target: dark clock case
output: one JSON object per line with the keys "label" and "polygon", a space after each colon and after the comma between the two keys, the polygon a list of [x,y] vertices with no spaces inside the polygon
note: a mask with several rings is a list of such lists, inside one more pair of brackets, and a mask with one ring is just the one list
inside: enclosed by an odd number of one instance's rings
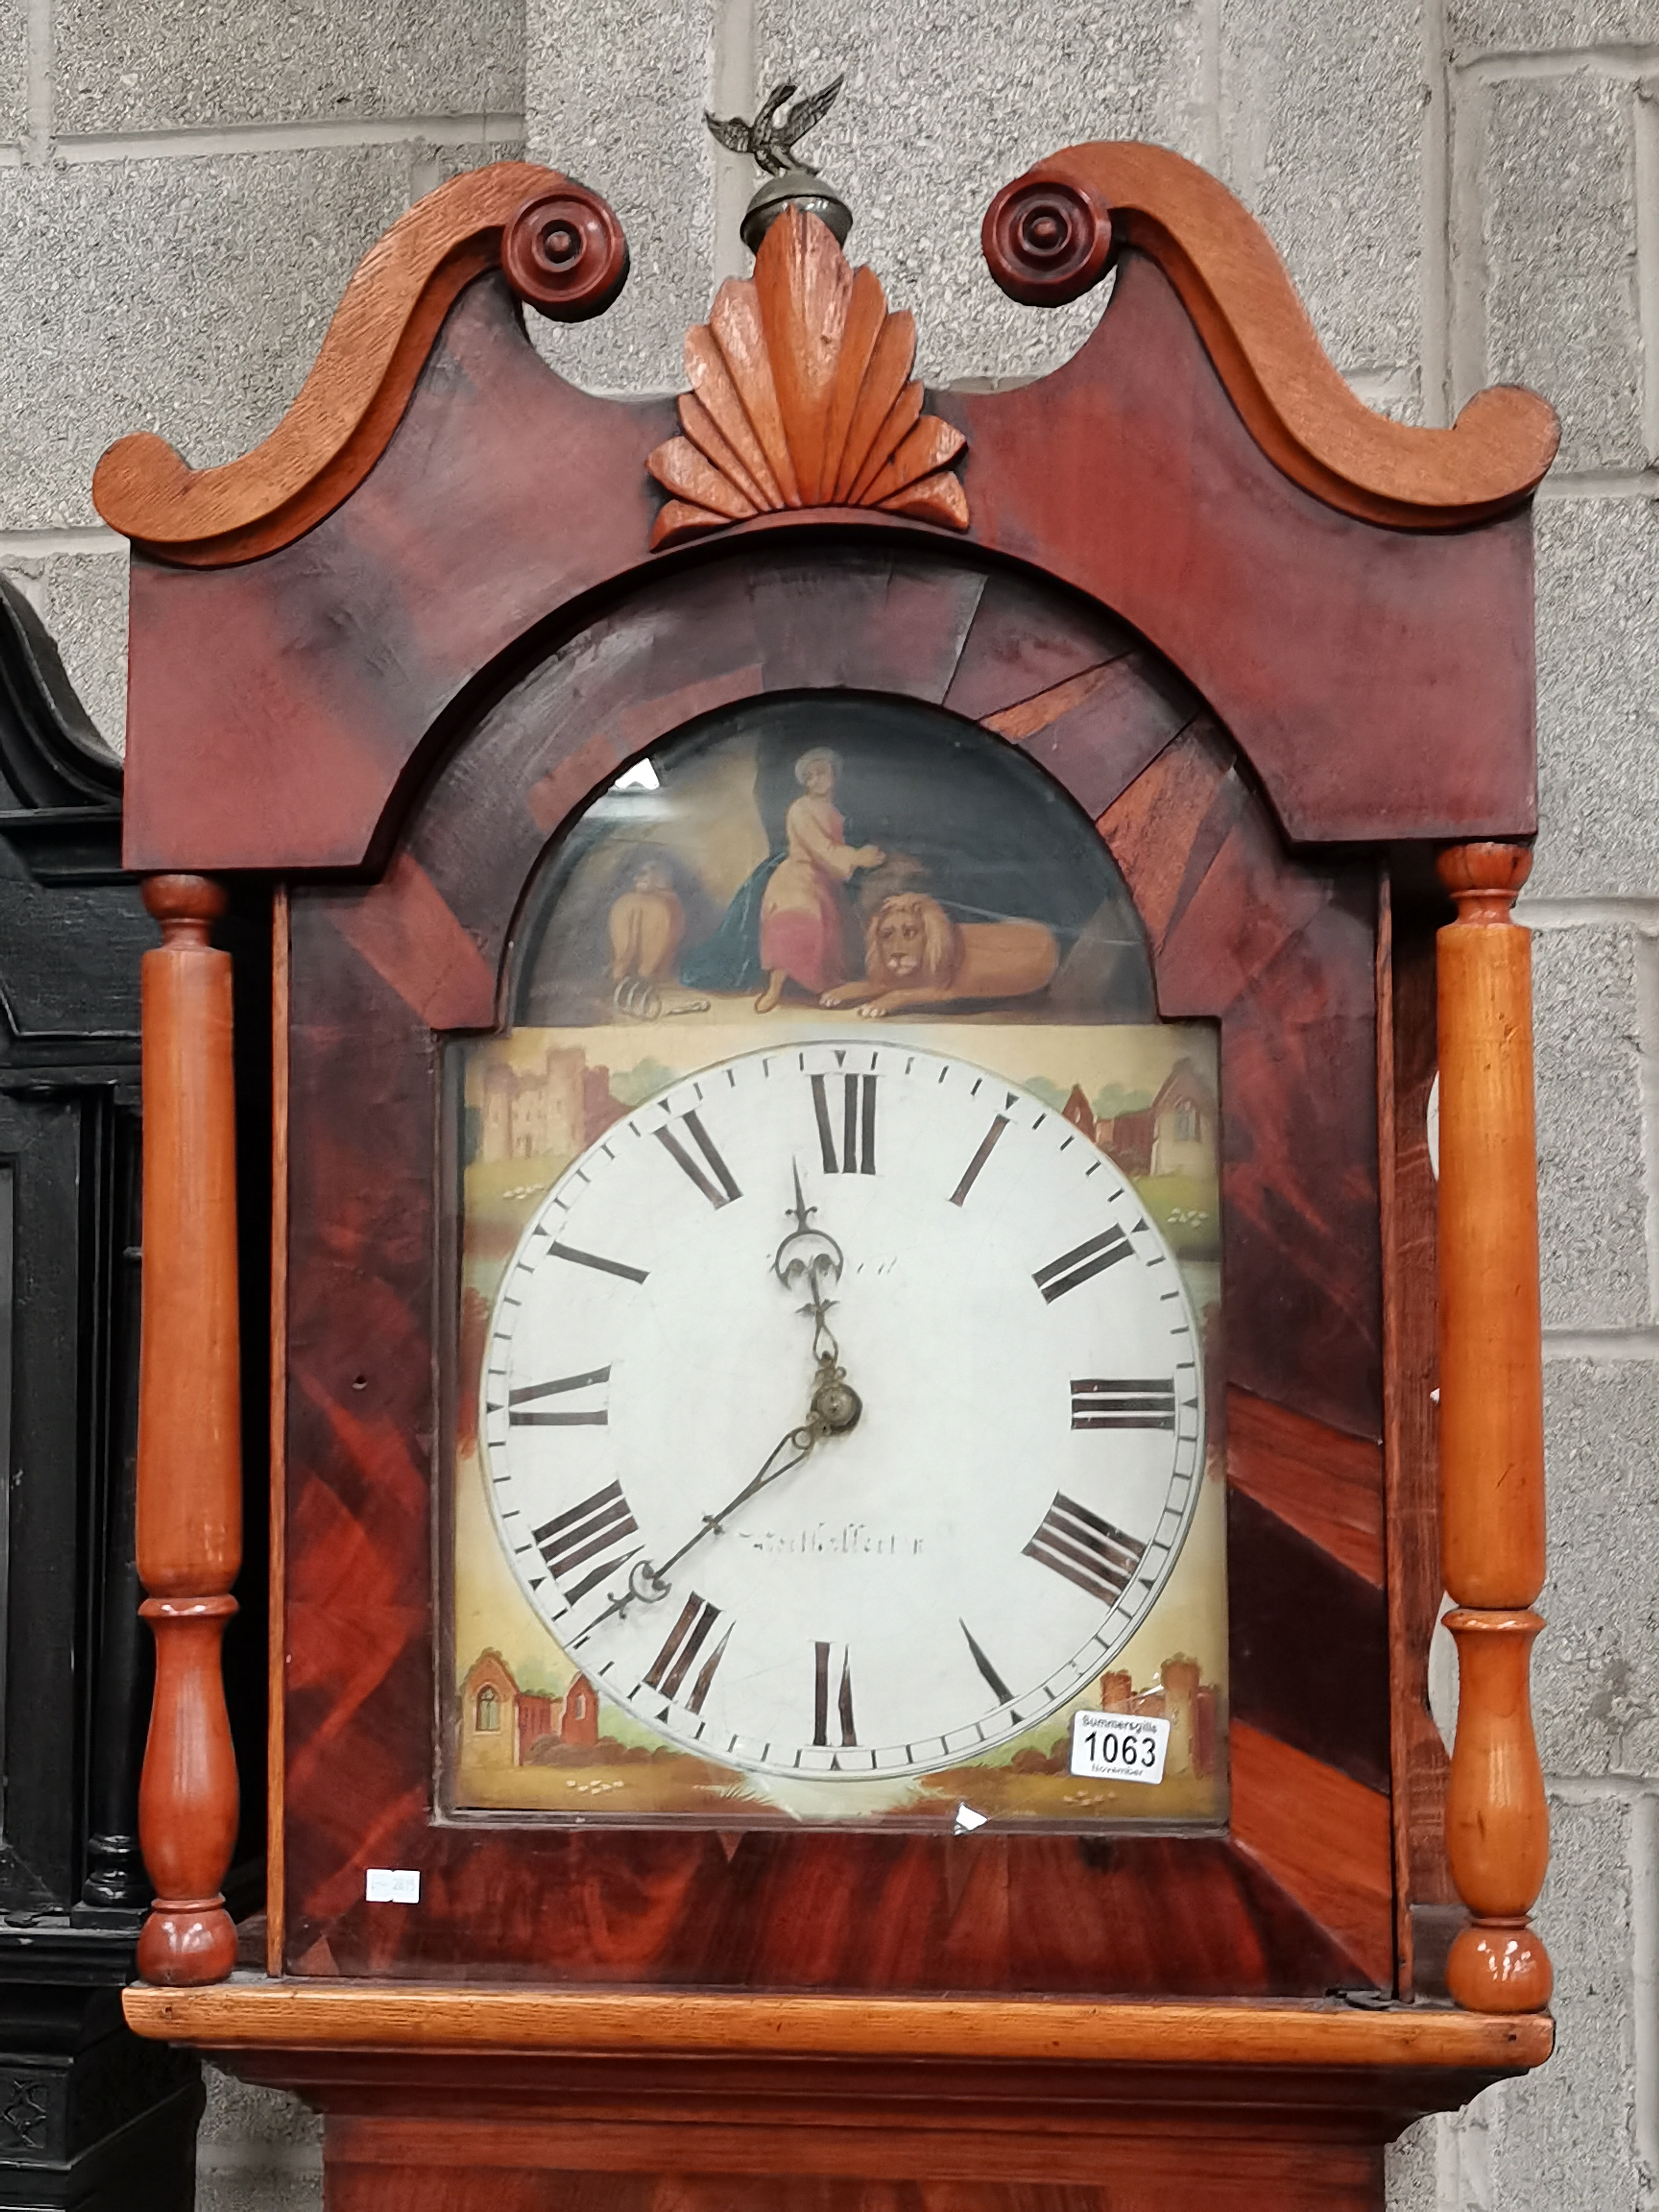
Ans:
{"label": "dark clock case", "polygon": [[151,1675],[132,1548],[139,1315],[139,959],[156,934],[120,861],[122,774],[70,690],[54,644],[17,586],[0,579],[0,1435],[7,1479],[0,1533],[0,2206],[81,2212],[187,2212],[194,2196],[194,2136],[203,2099],[194,2057],[135,2037],[123,2023],[118,2002],[149,1894],[137,1840],[137,1796]]}

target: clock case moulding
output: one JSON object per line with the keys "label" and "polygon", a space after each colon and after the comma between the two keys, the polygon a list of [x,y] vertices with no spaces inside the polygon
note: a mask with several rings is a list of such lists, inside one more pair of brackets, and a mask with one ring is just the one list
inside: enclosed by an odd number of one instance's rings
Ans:
{"label": "clock case moulding", "polygon": [[[1534,824],[1530,495],[1554,453],[1554,416],[1529,392],[1483,392],[1443,431],[1371,416],[1326,361],[1266,235],[1218,184],[1159,149],[1101,143],[1060,154],[997,196],[983,230],[992,273],[1017,299],[1055,304],[1116,271],[1108,310],[1071,362],[1019,391],[922,392],[909,377],[912,332],[817,223],[792,210],[690,342],[684,402],[597,399],[561,380],[526,339],[520,302],[563,320],[604,310],[626,272],[620,226],[598,197],[544,169],[505,163],[456,179],[410,210],[361,265],[290,413],[254,453],[199,472],[149,434],[106,454],[94,495],[133,547],[125,849],[165,938],[147,971],[146,1332],[139,1546],[159,1660],[143,1835],[158,1892],[128,2015],[323,2102],[339,2203],[463,2204],[514,2172],[605,2172],[643,2206],[661,2177],[726,2174],[710,2203],[885,2204],[916,2176],[974,2207],[1175,2203],[1206,2172],[1272,2203],[1380,2203],[1381,2143],[1408,2120],[1548,2054],[1547,1963],[1526,1924],[1546,1846],[1524,1673],[1541,1559],[1526,935],[1507,919]],[[1025,750],[1096,821],[1146,925],[1163,1016],[1217,1021],[1222,1049],[1233,1811],[1225,1838],[483,1830],[434,1824],[435,1159],[441,1040],[495,1026],[515,908],[550,836],[635,756],[701,715],[763,694],[828,689],[933,702]],[[215,1659],[239,1556],[229,963],[208,945],[225,874],[271,894],[275,1142],[243,1143],[242,1182],[273,1200],[272,1818],[265,1971],[239,1973],[219,1887],[235,1790]],[[1458,1601],[1465,1705],[1452,1771],[1425,1706],[1425,1651],[1444,1586]],[[1443,1074],[1439,1334],[1425,1109],[1437,1054]],[[420,1907],[365,1903],[368,1867],[421,1869]],[[1140,2195],[1096,2183],[1103,2144]],[[892,2057],[920,2069],[896,2105]]]}

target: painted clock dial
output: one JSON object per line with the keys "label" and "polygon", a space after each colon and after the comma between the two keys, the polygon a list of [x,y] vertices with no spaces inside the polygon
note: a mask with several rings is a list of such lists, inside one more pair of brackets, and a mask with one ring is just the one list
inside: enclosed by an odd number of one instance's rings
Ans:
{"label": "painted clock dial", "polygon": [[821,1777],[921,1774],[1006,1741],[1077,1693],[1127,1641],[1164,1584],[1189,1526],[1202,1476],[1204,1414],[1199,1333],[1170,1253],[1115,1164],[1038,1097],[961,1058],[861,1041],[750,1052],[676,1085],[615,1125],[557,1181],[520,1239],[501,1282],[486,1340],[479,1403],[496,1528],[525,1593],[560,1642],[610,1697],[677,1743],[752,1771]]}

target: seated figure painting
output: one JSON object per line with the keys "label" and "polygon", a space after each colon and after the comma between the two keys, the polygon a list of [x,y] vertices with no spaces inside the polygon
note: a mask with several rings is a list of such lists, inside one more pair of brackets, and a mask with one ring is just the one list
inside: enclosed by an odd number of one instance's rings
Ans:
{"label": "seated figure painting", "polygon": [[[527,913],[515,1008],[518,1020],[546,1024],[704,1016],[720,1022],[810,1008],[858,1020],[933,1012],[1033,1021],[1144,1021],[1154,1015],[1150,967],[1139,925],[1117,872],[1091,825],[1033,766],[1002,740],[931,707],[833,692],[757,702],[720,714],[659,748],[647,778],[625,779],[592,807],[565,840]],[[545,929],[556,902],[560,927]]]}
{"label": "seated figure painting", "polygon": [[759,957],[768,981],[756,1011],[772,1012],[791,981],[810,994],[823,994],[842,983],[848,919],[845,889],[855,874],[883,866],[886,855],[878,845],[853,846],[845,842],[845,823],[833,798],[841,762],[838,755],[824,747],[801,755],[793,771],[804,792],[789,807],[785,820],[787,849],[783,860],[769,867],[761,901]]}

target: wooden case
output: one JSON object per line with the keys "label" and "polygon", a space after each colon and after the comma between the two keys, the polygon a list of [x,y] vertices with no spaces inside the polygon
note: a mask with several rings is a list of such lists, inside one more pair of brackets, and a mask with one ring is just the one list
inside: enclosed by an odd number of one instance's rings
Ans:
{"label": "wooden case", "polygon": [[[623,249],[609,209],[553,173],[507,164],[454,180],[405,216],[356,274],[304,393],[263,448],[227,468],[192,472],[155,438],[127,439],[100,466],[100,508],[134,544],[127,854],[164,928],[145,1003],[152,1146],[140,1552],[162,1667],[145,1796],[145,1847],[160,1889],[129,2016],[314,2094],[331,2109],[331,2204],[472,2203],[410,2115],[438,2111],[520,2204],[552,2203],[553,2173],[635,2172],[643,2205],[674,2172],[755,2175],[721,2203],[1175,2204],[1200,2178],[1155,2111],[1203,2112],[1215,2164],[1267,2203],[1380,2203],[1377,2144],[1407,2118],[1546,2053],[1547,1963],[1524,1920],[1541,1875],[1542,1803],[1523,1698],[1528,1607],[1539,1585],[1535,1243],[1522,933],[1506,919],[1534,823],[1529,495],[1553,452],[1553,417],[1529,393],[1483,393],[1450,431],[1409,430],[1366,413],[1324,360],[1268,243],[1220,186],[1157,149],[1073,148],[999,194],[984,229],[992,271],[1018,298],[1074,297],[1116,259],[1111,304],[1075,359],[1034,387],[986,397],[910,385],[905,323],[811,219],[791,211],[689,343],[679,438],[668,403],[597,400],[559,380],[526,340],[520,302],[567,317],[614,297]],[[437,1793],[439,1371],[447,1314],[441,1046],[496,1025],[522,892],[550,839],[622,767],[668,734],[737,701],[830,690],[928,701],[1024,750],[1096,823],[1146,926],[1161,1014],[1220,1024],[1233,1812],[1225,1837],[675,1832],[448,1821]],[[237,1563],[228,972],[207,942],[220,872],[276,884],[270,1979],[236,1978],[220,1885],[233,1787],[214,1661]],[[1447,1757],[1426,1708],[1425,1658],[1443,1583],[1460,1602],[1467,1695],[1446,1853]],[[1441,1356],[1426,1108],[1442,1062]],[[368,1868],[419,1869],[420,1910],[366,1901]],[[940,2150],[966,2099],[1003,2148]],[[887,2110],[897,2051],[913,2056],[917,2112]],[[1454,1441],[1437,1468],[1436,1376]]]}

